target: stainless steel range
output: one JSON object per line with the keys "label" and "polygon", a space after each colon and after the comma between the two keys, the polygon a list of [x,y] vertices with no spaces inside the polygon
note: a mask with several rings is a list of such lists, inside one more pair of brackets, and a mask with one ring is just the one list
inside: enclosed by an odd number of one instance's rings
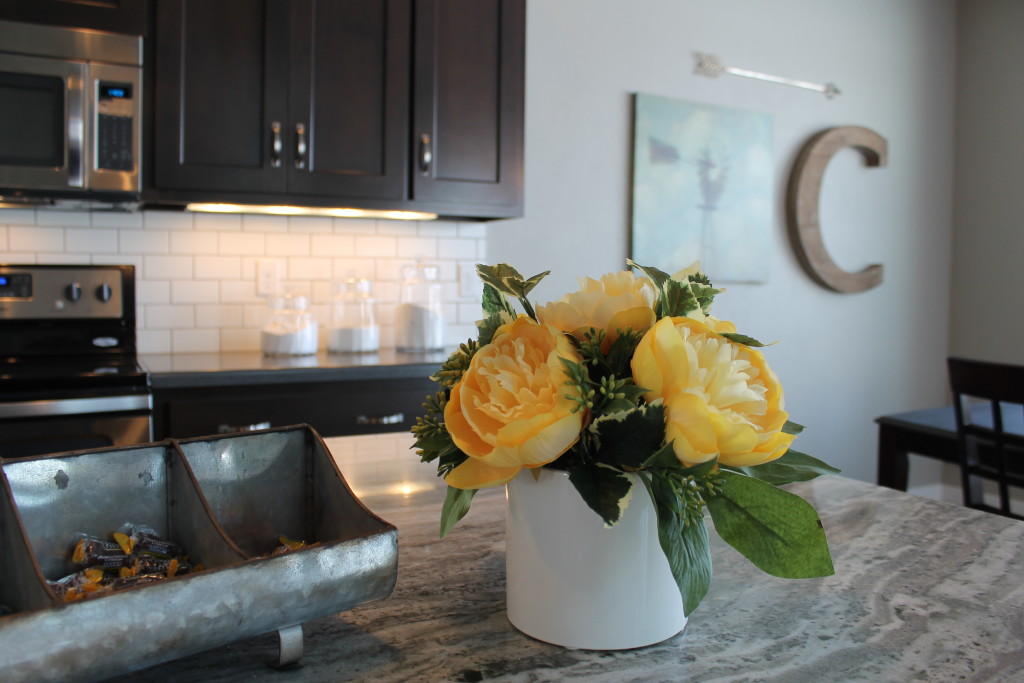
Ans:
{"label": "stainless steel range", "polygon": [[0,458],[16,458],[47,453],[136,444],[152,441],[152,399],[148,375],[138,364],[136,354],[135,285],[134,266],[0,265]]}

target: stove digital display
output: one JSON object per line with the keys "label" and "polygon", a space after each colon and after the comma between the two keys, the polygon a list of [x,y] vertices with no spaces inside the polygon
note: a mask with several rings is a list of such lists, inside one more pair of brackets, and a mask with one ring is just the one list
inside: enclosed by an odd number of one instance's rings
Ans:
{"label": "stove digital display", "polygon": [[0,275],[0,299],[27,299],[32,297],[32,276],[27,273],[4,273]]}

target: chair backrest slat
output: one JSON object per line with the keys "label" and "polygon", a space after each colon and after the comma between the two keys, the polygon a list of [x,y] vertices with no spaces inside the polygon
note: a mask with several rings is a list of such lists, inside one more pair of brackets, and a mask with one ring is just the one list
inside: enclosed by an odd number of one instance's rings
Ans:
{"label": "chair backrest slat", "polygon": [[[964,503],[968,506],[1020,519],[1024,518],[1011,510],[1011,487],[1024,487],[1024,366],[1020,366],[954,358],[948,358],[949,379],[954,401]],[[983,480],[995,481],[999,497],[998,507],[987,504],[983,496]]]}

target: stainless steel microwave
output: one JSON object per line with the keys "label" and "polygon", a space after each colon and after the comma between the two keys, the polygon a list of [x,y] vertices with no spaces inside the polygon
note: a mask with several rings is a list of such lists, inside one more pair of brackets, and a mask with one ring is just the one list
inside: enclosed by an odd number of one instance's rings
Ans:
{"label": "stainless steel microwave", "polygon": [[0,202],[43,202],[55,198],[120,200],[131,201],[141,190],[142,37],[84,30],[0,21]]}

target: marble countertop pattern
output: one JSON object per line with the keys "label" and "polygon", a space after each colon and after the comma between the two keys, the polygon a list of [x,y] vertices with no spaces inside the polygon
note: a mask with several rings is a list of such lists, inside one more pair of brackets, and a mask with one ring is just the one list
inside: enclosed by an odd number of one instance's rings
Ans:
{"label": "marble countertop pattern", "polygon": [[817,507],[829,538],[837,574],[823,579],[783,580],[764,575],[711,533],[714,573],[712,588],[681,634],[651,647],[615,652],[568,650],[520,635],[506,620],[504,598],[504,492],[497,488],[479,493],[467,517],[442,541],[437,538],[443,486],[409,449],[409,435],[392,434],[326,439],[347,480],[368,507],[399,528],[399,571],[397,587],[390,597],[305,624],[305,655],[298,669],[279,671],[265,666],[276,654],[276,634],[267,634],[121,677],[117,681],[275,681],[498,681],[532,683],[578,679],[590,681],[872,681],[1024,681],[1024,523],[836,476],[790,486]]}

